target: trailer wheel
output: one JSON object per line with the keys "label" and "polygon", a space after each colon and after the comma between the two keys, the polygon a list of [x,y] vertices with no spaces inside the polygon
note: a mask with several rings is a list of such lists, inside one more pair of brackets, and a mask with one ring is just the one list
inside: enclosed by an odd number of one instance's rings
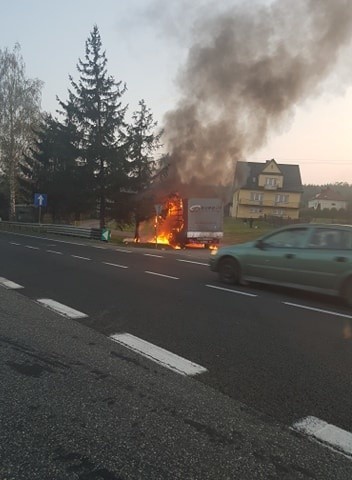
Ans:
{"label": "trailer wheel", "polygon": [[219,275],[219,279],[222,283],[231,284],[235,284],[239,283],[240,279],[240,267],[237,261],[230,257],[225,257],[220,261],[218,271]]}

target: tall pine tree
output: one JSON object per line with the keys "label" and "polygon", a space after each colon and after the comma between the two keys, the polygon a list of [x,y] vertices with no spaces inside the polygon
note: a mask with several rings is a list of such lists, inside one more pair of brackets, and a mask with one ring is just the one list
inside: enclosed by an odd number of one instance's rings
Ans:
{"label": "tall pine tree", "polygon": [[80,152],[80,161],[85,165],[92,180],[92,194],[99,208],[100,228],[105,227],[109,192],[125,183],[127,178],[128,168],[124,154],[125,146],[124,130],[125,126],[124,118],[127,107],[123,107],[120,99],[126,89],[125,85],[121,82],[116,82],[113,77],[108,75],[106,53],[102,49],[101,37],[97,26],[95,25],[86,42],[86,51],[84,60],[79,59],[77,68],[80,75],[77,83],[70,75],[71,88],[67,102],[59,101],[66,118],[75,125],[80,138],[78,147]]}
{"label": "tall pine tree", "polygon": [[52,216],[54,222],[61,221],[70,221],[74,215],[75,221],[79,219],[81,213],[89,212],[93,207],[89,193],[92,187],[89,182],[91,178],[87,171],[87,166],[79,161],[79,151],[76,145],[80,143],[75,127],[68,122],[62,123],[47,113],[43,118],[40,127],[36,132],[36,139],[35,144],[26,160],[26,164],[23,168],[23,179],[32,192],[46,192],[49,198],[48,211]]}
{"label": "tall pine tree", "polygon": [[141,222],[151,217],[154,213],[154,205],[155,201],[152,194],[147,190],[155,172],[156,162],[153,155],[161,146],[160,141],[162,135],[162,131],[156,133],[157,123],[153,118],[152,112],[146,105],[143,99],[139,102],[139,109],[132,114],[132,122],[127,129],[128,134],[127,136],[128,156],[130,169],[130,173],[129,177],[132,190],[138,194],[134,198],[132,209],[134,213],[135,227],[135,240],[139,241],[139,227]]}

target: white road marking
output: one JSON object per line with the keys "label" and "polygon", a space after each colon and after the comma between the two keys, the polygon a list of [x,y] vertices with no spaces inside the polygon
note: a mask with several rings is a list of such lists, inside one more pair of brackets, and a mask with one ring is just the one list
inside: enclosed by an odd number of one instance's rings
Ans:
{"label": "white road marking", "polygon": [[31,249],[35,250],[39,250],[39,247],[29,246],[30,245],[25,245],[25,247]]}
{"label": "white road marking", "polygon": [[209,266],[209,264],[208,263],[204,263],[195,261],[185,260],[181,259],[177,259],[177,261],[186,263],[197,264],[195,265]]}
{"label": "white road marking", "polygon": [[153,254],[145,253],[144,252],[144,256],[146,256],[158,258],[165,258],[161,255]]}
{"label": "white road marking", "polygon": [[126,253],[132,253],[132,252],[131,250],[127,250],[118,248],[115,248],[114,250],[119,252]]}
{"label": "white road marking", "polygon": [[253,297],[257,297],[258,295],[245,292],[240,291],[216,286],[207,284],[206,287],[212,288],[214,289],[221,290],[227,292],[233,293],[241,295]]}
{"label": "white road marking", "polygon": [[74,258],[75,258],[83,260],[87,260],[87,261],[91,260],[90,258],[74,255],[70,255]]}
{"label": "white road marking", "polygon": [[314,416],[308,416],[294,423],[292,429],[308,435],[321,442],[333,449],[348,455],[352,457],[352,434],[349,432],[326,422]]}
{"label": "white road marking", "polygon": [[205,373],[207,369],[193,362],[191,362],[175,354],[132,335],[127,333],[120,334],[115,334],[110,336],[111,339],[142,355],[167,368],[179,374],[192,376],[198,374]]}
{"label": "white road marking", "polygon": [[63,253],[58,251],[50,250],[46,250],[46,252],[59,255],[63,255]]}
{"label": "white road marking", "polygon": [[172,279],[177,280],[180,278],[176,277],[167,275],[154,272],[150,271],[145,271],[145,273],[153,275],[162,277]]}
{"label": "white road marking", "polygon": [[19,289],[24,288],[24,287],[18,284],[7,279],[6,278],[0,277],[0,285],[1,285],[9,289]]}
{"label": "white road marking", "polygon": [[21,236],[25,237],[38,239],[43,240],[53,241],[61,243],[69,244],[79,246],[88,246],[88,245],[80,243],[66,241],[58,239],[53,239],[48,237],[31,235],[26,234],[22,234],[15,232],[11,232],[3,231],[0,233],[3,233],[13,235]]}
{"label": "white road marking", "polygon": [[344,314],[332,311],[307,306],[289,302],[281,302],[284,303],[286,305],[304,309],[318,312],[340,317],[352,319],[352,315]]}
{"label": "white road marking", "polygon": [[107,262],[102,262],[103,264],[112,266],[125,269],[129,268],[128,266],[116,264]]}
{"label": "white road marking", "polygon": [[36,301],[43,305],[49,309],[54,311],[66,317],[74,319],[83,318],[87,317],[87,315],[83,313],[65,305],[50,299],[39,299]]}
{"label": "white road marking", "polygon": [[8,242],[12,245],[20,246],[22,244],[14,242]]}
{"label": "white road marking", "polygon": [[100,249],[104,249],[105,251],[106,247],[93,245],[93,248]]}

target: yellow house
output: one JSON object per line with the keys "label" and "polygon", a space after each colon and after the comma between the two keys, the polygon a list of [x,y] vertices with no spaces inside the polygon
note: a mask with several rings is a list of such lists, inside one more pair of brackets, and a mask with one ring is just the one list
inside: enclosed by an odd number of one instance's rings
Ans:
{"label": "yellow house", "polygon": [[236,166],[235,179],[235,189],[233,197],[233,202],[230,211],[231,216],[237,218],[254,218],[279,217],[285,219],[299,219],[299,208],[302,192],[302,185],[299,165],[279,164],[273,159],[264,163],[256,162],[238,162]]}

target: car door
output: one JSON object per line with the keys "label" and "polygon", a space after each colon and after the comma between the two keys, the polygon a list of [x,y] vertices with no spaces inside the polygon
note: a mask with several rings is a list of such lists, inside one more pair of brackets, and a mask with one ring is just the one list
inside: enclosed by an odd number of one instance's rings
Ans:
{"label": "car door", "polygon": [[297,265],[303,245],[305,244],[309,229],[306,227],[288,227],[265,237],[259,242],[257,242],[256,247],[251,249],[246,258],[246,266],[244,270],[244,276],[253,281],[264,281],[270,283],[283,284],[297,284],[300,278],[300,274]]}
{"label": "car door", "polygon": [[326,226],[316,226],[312,230],[306,246],[302,250],[296,266],[300,269],[300,283],[304,286],[320,289],[335,291],[339,289],[340,283],[345,274],[352,271],[352,235],[351,231],[342,227]]}

